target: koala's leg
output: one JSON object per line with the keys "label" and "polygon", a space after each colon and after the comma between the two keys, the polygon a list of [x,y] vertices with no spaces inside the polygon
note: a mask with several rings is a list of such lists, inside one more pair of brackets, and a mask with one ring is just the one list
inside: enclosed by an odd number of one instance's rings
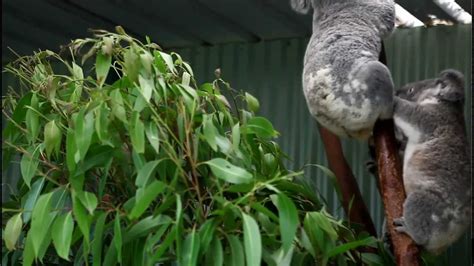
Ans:
{"label": "koala's leg", "polygon": [[401,217],[394,219],[394,224],[397,231],[406,233],[419,245],[426,245],[433,236],[433,232],[436,232],[438,225],[435,218],[440,216],[440,206],[442,200],[437,194],[430,191],[416,191],[410,194],[409,194],[404,204],[403,217]]}
{"label": "koala's leg", "polygon": [[393,112],[393,108],[394,86],[389,69],[383,64],[378,61],[371,61],[362,65],[354,77],[355,80],[359,80],[363,84],[367,85],[364,95],[370,102],[373,106],[373,111],[377,115],[376,119],[388,119],[392,118]]}

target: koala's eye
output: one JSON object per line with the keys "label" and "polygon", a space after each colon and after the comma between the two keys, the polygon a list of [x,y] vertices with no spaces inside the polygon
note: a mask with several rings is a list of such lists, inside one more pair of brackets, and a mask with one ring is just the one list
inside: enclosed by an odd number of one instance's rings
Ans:
{"label": "koala's eye", "polygon": [[413,87],[409,89],[408,92],[409,94],[413,93],[414,89]]}

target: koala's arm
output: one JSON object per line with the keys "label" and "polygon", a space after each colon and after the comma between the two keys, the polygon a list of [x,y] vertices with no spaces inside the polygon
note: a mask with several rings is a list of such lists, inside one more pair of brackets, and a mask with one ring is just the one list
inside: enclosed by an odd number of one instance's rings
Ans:
{"label": "koala's arm", "polygon": [[402,131],[403,135],[408,136],[413,135],[413,129],[419,132],[421,128],[425,128],[430,127],[430,119],[425,119],[430,116],[430,112],[429,107],[419,105],[414,102],[408,101],[399,97],[395,96],[394,99],[394,120],[397,127]]}

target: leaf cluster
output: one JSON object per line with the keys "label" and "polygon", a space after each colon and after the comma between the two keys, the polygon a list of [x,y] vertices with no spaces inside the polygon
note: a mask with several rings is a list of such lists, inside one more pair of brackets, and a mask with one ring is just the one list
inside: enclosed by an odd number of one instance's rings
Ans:
{"label": "leaf cluster", "polygon": [[[348,224],[326,213],[318,197],[302,180],[303,172],[292,172],[284,166],[285,155],[274,140],[279,134],[267,119],[256,114],[260,103],[252,95],[235,90],[220,77],[210,83],[197,85],[191,66],[175,53],[166,53],[148,39],[143,43],[129,36],[119,26],[116,33],[96,31],[93,38],[74,40],[66,49],[69,59],[50,51],[40,51],[32,56],[22,57],[8,65],[5,70],[13,75],[22,85],[3,99],[4,115],[9,122],[3,131],[2,160],[4,169],[19,161],[21,176],[11,200],[2,206],[2,212],[9,218],[2,230],[4,264],[20,259],[25,266],[35,262],[63,264],[65,260],[88,265],[154,265],[158,263],[186,265],[324,265],[334,263],[341,265],[381,261],[380,257],[361,253],[355,249],[360,246],[377,245],[374,238],[355,234]],[[92,60],[92,68],[85,67]]]}

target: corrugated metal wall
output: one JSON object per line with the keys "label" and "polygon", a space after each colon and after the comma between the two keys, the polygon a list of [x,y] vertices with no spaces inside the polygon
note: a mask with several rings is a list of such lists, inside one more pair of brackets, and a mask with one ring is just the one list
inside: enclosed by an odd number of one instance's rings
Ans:
{"label": "corrugated metal wall", "polygon": [[[229,44],[212,47],[200,47],[178,50],[185,60],[190,61],[199,82],[209,81],[213,79],[215,68],[221,68],[223,78],[231,83],[234,88],[246,90],[253,94],[260,100],[261,108],[260,114],[269,118],[281,135],[279,141],[283,149],[295,160],[289,163],[289,167],[300,167],[306,164],[318,164],[327,165],[322,143],[318,134],[315,120],[310,116],[302,93],[301,84],[302,61],[308,39],[289,39],[251,44]],[[397,87],[406,83],[436,76],[442,69],[453,68],[462,71],[466,77],[467,107],[471,107],[471,26],[461,25],[453,27],[441,27],[397,30],[386,42],[386,49],[389,66]],[[382,204],[376,186],[375,179],[366,171],[365,162],[368,158],[366,144],[353,141],[344,141],[343,146],[348,161],[351,165],[371,214],[380,232],[383,216]],[[344,215],[338,202],[332,186],[327,177],[314,167],[307,167],[307,176],[327,201],[333,214]],[[468,233],[466,236],[450,249],[447,254],[437,260],[439,265],[471,265],[471,243]],[[466,116],[470,128],[471,109],[466,107]]]}

